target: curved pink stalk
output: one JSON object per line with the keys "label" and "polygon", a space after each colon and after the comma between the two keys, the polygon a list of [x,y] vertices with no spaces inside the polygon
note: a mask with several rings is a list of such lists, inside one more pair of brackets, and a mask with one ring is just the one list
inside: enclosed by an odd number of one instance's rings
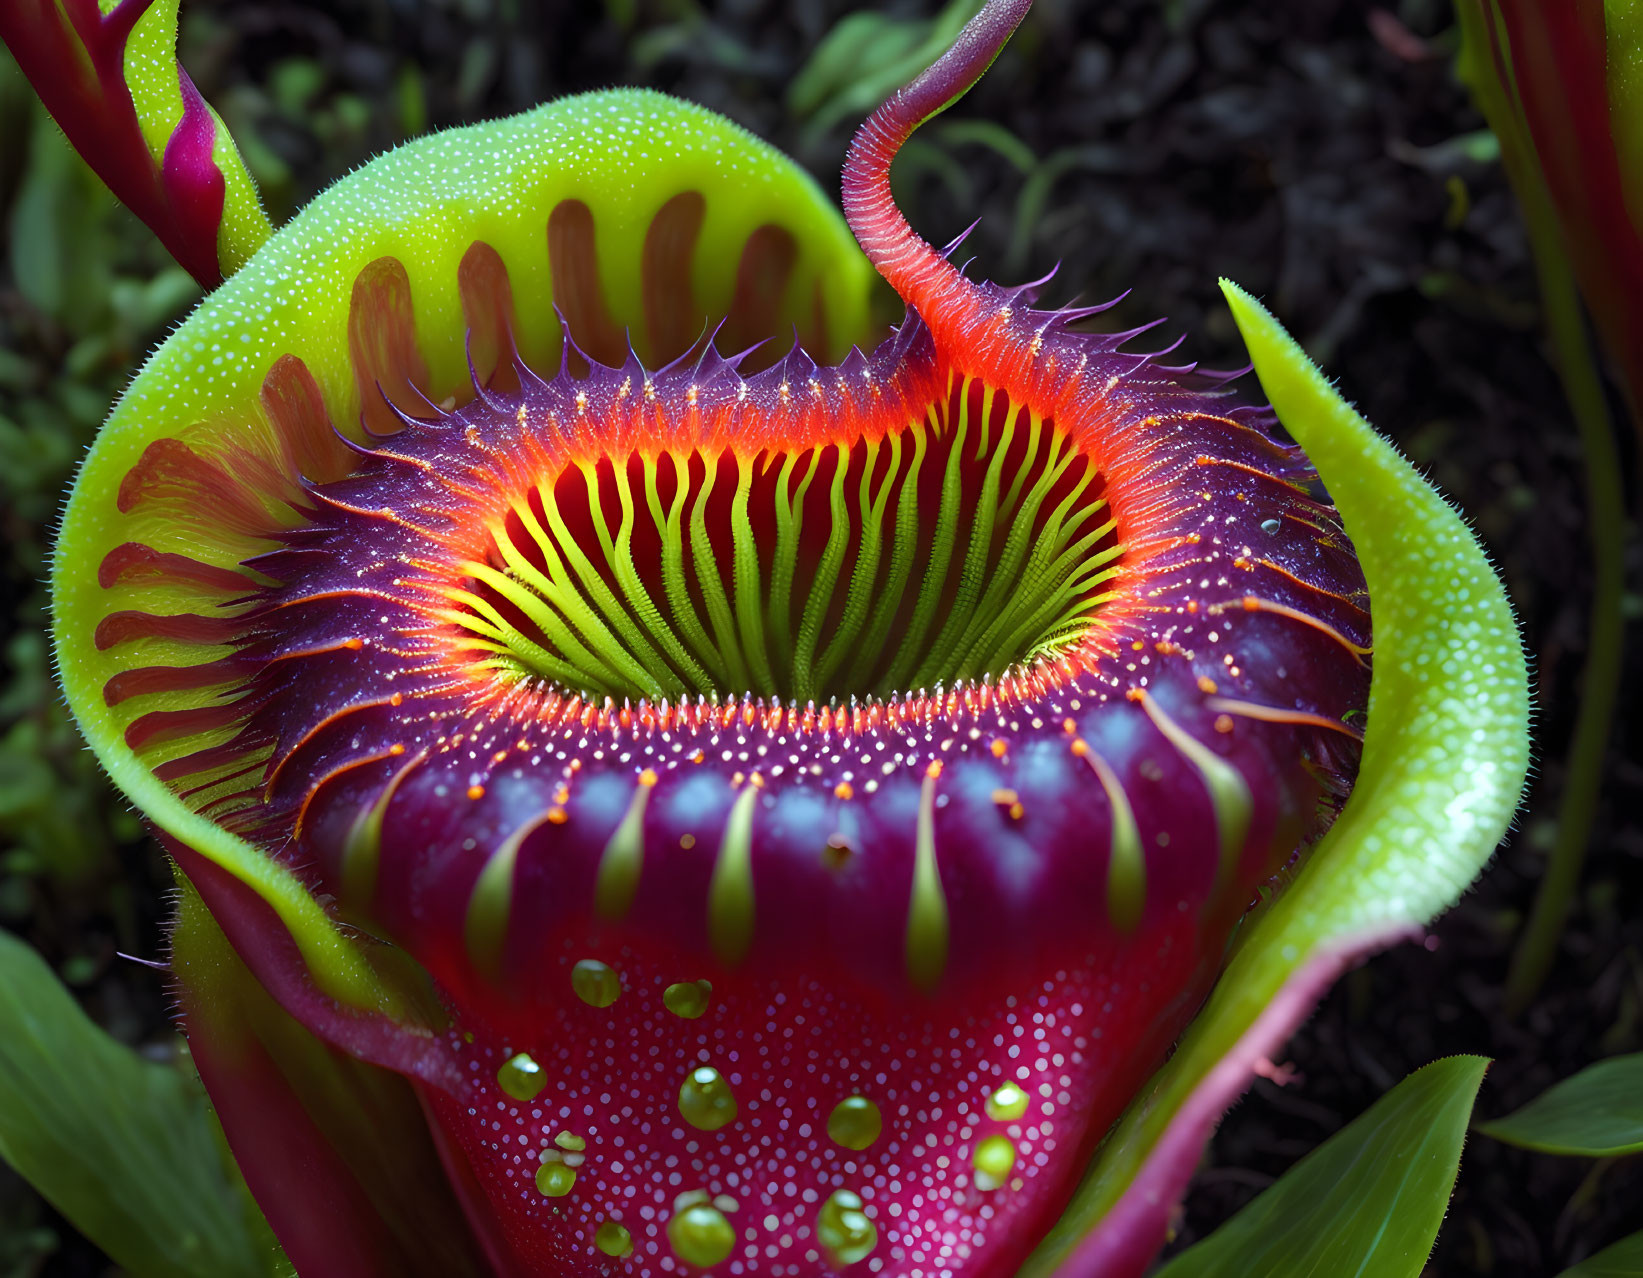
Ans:
{"label": "curved pink stalk", "polygon": [[992,0],[968,23],[948,52],[879,107],[859,129],[850,146],[842,177],[842,202],[847,220],[866,256],[908,304],[927,316],[939,308],[942,295],[972,287],[960,272],[913,230],[892,199],[889,171],[898,150],[918,126],[960,98],[989,67],[1031,7],[1031,0]]}

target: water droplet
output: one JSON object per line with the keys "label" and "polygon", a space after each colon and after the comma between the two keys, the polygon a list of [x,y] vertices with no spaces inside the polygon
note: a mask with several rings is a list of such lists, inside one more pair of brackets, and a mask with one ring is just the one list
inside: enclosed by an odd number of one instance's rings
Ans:
{"label": "water droplet", "polygon": [[541,1066],[527,1053],[521,1052],[504,1062],[497,1072],[497,1081],[502,1090],[517,1101],[533,1101],[546,1086],[547,1080]]}
{"label": "water droplet", "polygon": [[543,1195],[552,1198],[562,1197],[570,1193],[574,1185],[577,1174],[574,1169],[557,1160],[542,1163],[535,1174],[535,1182],[538,1189]]}
{"label": "water droplet", "polygon": [[875,1248],[878,1236],[875,1225],[864,1213],[862,1201],[858,1195],[848,1190],[838,1190],[829,1197],[817,1214],[816,1237],[834,1265],[847,1266],[866,1258]]}
{"label": "water droplet", "polygon": [[599,1225],[595,1233],[594,1246],[605,1255],[617,1258],[624,1258],[633,1252],[633,1244],[629,1231],[617,1221],[607,1220]]}
{"label": "water droplet", "polygon": [[1005,1082],[991,1092],[985,1102],[985,1112],[989,1118],[999,1121],[1011,1121],[1019,1119],[1025,1114],[1029,1103],[1028,1095],[1013,1082]]}
{"label": "water droplet", "polygon": [[574,965],[571,978],[573,990],[582,1001],[596,1008],[608,1008],[617,1001],[622,992],[620,976],[609,966],[596,960],[581,960]]}
{"label": "water droplet", "polygon": [[1274,518],[1269,518],[1260,523],[1261,530],[1269,535],[1275,534],[1280,530],[1281,524],[1279,520]]}
{"label": "water droplet", "polygon": [[664,990],[663,1001],[668,1011],[684,1019],[697,1019],[705,1013],[709,1006],[712,987],[708,980],[671,984]]}
{"label": "water droplet", "polygon": [[845,1099],[835,1106],[828,1120],[827,1129],[829,1137],[836,1143],[846,1148],[857,1151],[865,1150],[878,1140],[882,1130],[882,1115],[874,1102],[865,1097],[857,1095]]}
{"label": "water droplet", "polygon": [[977,1188],[985,1191],[999,1188],[1004,1183],[1015,1163],[1016,1147],[1006,1136],[994,1135],[982,1140],[976,1147],[973,1158],[976,1174],[975,1181]]}
{"label": "water droplet", "polygon": [[678,1210],[668,1222],[667,1233],[672,1250],[678,1258],[689,1264],[705,1268],[719,1263],[728,1257],[735,1245],[736,1234],[729,1222],[717,1208],[706,1202],[697,1202]]}
{"label": "water droplet", "polygon": [[554,1138],[554,1144],[564,1151],[581,1152],[587,1147],[584,1139],[570,1132],[560,1132]]}
{"label": "water droplet", "polygon": [[728,1083],[715,1068],[703,1066],[692,1070],[681,1087],[679,1095],[679,1110],[686,1122],[700,1130],[715,1131],[735,1120],[738,1110],[736,1099]]}

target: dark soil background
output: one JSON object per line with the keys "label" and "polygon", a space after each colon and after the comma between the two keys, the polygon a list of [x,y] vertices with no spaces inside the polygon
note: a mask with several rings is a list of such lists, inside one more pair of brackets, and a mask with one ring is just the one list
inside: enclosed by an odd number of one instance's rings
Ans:
{"label": "dark soil background", "polygon": [[[1228,367],[1244,360],[1214,280],[1224,273],[1261,295],[1346,391],[1465,511],[1501,566],[1521,615],[1538,676],[1538,773],[1518,829],[1474,891],[1433,928],[1429,943],[1384,954],[1343,981],[1287,1050],[1300,1076],[1283,1088],[1259,1081],[1215,1137],[1181,1222],[1177,1246],[1201,1236],[1413,1068],[1457,1051],[1494,1057],[1477,1112],[1493,1118],[1599,1057],[1643,1049],[1643,788],[1636,661],[1623,692],[1585,878],[1551,980],[1525,1016],[1506,1019],[1500,985],[1549,846],[1579,685],[1590,574],[1575,435],[1541,339],[1533,271],[1515,207],[1481,120],[1452,74],[1454,35],[1447,0],[1101,0],[1044,0],[971,98],[919,136],[897,171],[904,205],[918,229],[939,243],[981,217],[968,245],[978,273],[1014,283],[1063,263],[1050,300],[1130,294],[1111,315],[1120,327],[1167,315],[1166,340],[1185,332],[1187,356]],[[51,520],[79,452],[138,361],[195,295],[159,250],[64,157],[9,66],[0,86],[0,524],[6,542],[0,590],[0,922],[34,942],[112,1033],[163,1054],[169,1035],[161,977],[115,955],[159,953],[169,876],[161,857],[96,772],[50,690],[41,585]],[[184,61],[244,146],[277,220],[350,166],[422,129],[506,114],[559,94],[613,84],[654,85],[715,107],[805,161],[831,191],[857,109],[788,100],[794,76],[850,6],[837,0],[617,0],[574,6],[517,0],[191,1],[185,5]],[[1531,1155],[1474,1137],[1429,1273],[1437,1275],[1550,1275],[1643,1223],[1641,1160],[1596,1163]],[[0,1278],[113,1273],[97,1251],[0,1167]],[[919,19],[934,8],[905,0],[883,10],[892,19]]]}

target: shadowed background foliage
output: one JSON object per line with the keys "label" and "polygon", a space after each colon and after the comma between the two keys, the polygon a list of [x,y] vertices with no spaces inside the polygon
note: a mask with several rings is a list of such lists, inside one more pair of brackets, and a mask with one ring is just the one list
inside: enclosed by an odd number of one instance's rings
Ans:
{"label": "shadowed background foliage", "polygon": [[[1643,790],[1635,670],[1624,691],[1585,882],[1550,983],[1522,1018],[1504,1017],[1500,983],[1547,846],[1583,651],[1586,555],[1574,437],[1539,335],[1533,270],[1494,146],[1452,73],[1453,21],[1445,0],[1098,0],[1044,0],[976,92],[907,146],[896,176],[914,225],[938,243],[982,219],[967,245],[978,273],[1013,283],[1063,264],[1049,301],[1132,292],[1105,320],[1124,328],[1167,314],[1162,341],[1187,333],[1186,357],[1231,366],[1243,356],[1213,280],[1224,273],[1262,296],[1355,402],[1464,508],[1503,568],[1537,664],[1542,769],[1519,829],[1482,885],[1436,926],[1427,948],[1388,953],[1344,981],[1291,1046],[1294,1082],[1261,1081],[1216,1137],[1181,1224],[1182,1242],[1201,1235],[1409,1071],[1446,1052],[1494,1055],[1478,1114],[1499,1115],[1598,1057],[1643,1048]],[[76,460],[137,363],[198,295],[193,283],[79,165],[7,61],[0,62],[0,600],[0,923],[36,946],[109,1032],[161,1059],[177,1054],[162,975],[118,956],[162,957],[170,872],[81,745],[51,685],[42,582],[52,522]],[[731,116],[810,166],[831,191],[853,125],[969,12],[908,1],[855,17],[841,0],[539,4],[526,0],[191,1],[184,6],[181,59],[238,138],[277,222],[345,169],[424,129],[503,115],[565,92],[636,83],[673,91]],[[1551,1273],[1619,1234],[1643,1191],[1637,1164],[1562,1161],[1473,1140],[1431,1272],[1464,1275]],[[112,1266],[0,1167],[0,1276],[103,1274]]]}

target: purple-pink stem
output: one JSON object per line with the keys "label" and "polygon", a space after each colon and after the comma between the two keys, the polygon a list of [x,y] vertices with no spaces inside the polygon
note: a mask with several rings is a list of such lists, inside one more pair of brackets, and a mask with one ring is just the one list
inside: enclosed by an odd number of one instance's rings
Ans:
{"label": "purple-pink stem", "polygon": [[225,198],[225,179],[211,158],[217,128],[200,94],[180,66],[176,69],[185,112],[166,148],[163,165],[156,163],[148,148],[125,75],[124,59],[130,36],[153,0],[121,0],[109,13],[101,13],[96,0],[7,0],[0,4],[0,34],[56,123],[116,196],[155,232],[167,249],[205,288],[222,282],[217,242]]}
{"label": "purple-pink stem", "polygon": [[917,127],[961,97],[989,67],[1031,7],[1031,0],[991,0],[965,27],[949,51],[879,107],[859,129],[850,146],[842,176],[842,202],[846,218],[866,256],[909,305],[929,315],[931,294],[962,281],[960,273],[911,228],[892,198],[889,175],[896,153]]}

